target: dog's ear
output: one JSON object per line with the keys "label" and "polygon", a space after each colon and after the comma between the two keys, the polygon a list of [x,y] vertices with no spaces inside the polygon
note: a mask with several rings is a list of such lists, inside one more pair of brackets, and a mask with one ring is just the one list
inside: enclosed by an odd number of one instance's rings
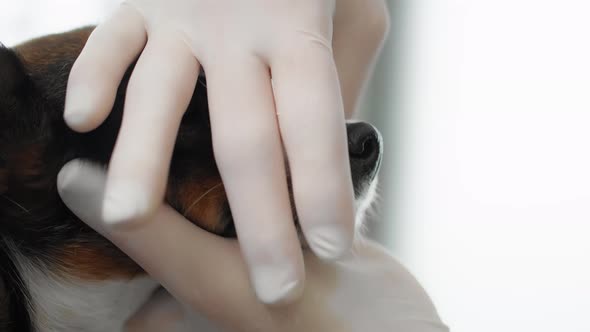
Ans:
{"label": "dog's ear", "polygon": [[[2,109],[4,105],[10,103],[15,93],[23,86],[27,80],[23,65],[17,55],[12,50],[7,48],[0,43],[0,119],[4,120]],[[6,168],[6,161],[2,151],[0,149],[0,194],[3,194],[6,190],[7,173]]]}
{"label": "dog's ear", "polygon": [[16,53],[11,49],[7,48],[2,44],[0,42],[0,98],[4,98],[18,94],[25,86],[28,80],[28,77],[23,64]]}

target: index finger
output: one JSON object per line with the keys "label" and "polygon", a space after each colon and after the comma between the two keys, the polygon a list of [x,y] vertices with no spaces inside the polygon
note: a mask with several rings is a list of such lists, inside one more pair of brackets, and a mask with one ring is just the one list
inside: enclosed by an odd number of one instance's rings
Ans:
{"label": "index finger", "polygon": [[147,44],[134,69],[128,85],[122,122],[110,163],[106,195],[102,212],[107,223],[114,224],[124,224],[128,221],[149,215],[162,202],[173,149],[180,123],[192,97],[199,73],[199,64],[183,40],[171,34],[161,34],[149,37]]}
{"label": "index finger", "polygon": [[99,126],[107,117],[110,113],[115,100],[118,88],[125,73],[144,47],[147,39],[144,23],[142,16],[131,7],[122,5],[109,19],[95,28],[89,37],[83,49],[72,67],[68,80],[64,115],[64,119],[71,128],[80,132],[88,132]]}

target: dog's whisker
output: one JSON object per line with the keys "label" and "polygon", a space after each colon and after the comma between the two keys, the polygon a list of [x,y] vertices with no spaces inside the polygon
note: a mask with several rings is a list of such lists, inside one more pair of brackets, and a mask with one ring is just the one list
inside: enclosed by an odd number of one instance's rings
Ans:
{"label": "dog's whisker", "polygon": [[221,186],[222,184],[222,182],[220,182],[218,183],[209,189],[200,196],[192,203],[186,208],[183,214],[184,217],[186,218],[191,209],[203,199],[217,188]]}
{"label": "dog's whisker", "polygon": [[22,210],[28,214],[31,214],[31,212],[22,205],[5,195],[1,195],[0,197],[1,197],[8,201],[14,205],[18,207]]}

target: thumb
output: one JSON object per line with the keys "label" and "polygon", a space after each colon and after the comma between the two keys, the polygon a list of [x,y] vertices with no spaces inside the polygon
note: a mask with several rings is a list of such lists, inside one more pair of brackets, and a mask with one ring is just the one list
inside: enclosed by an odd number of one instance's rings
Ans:
{"label": "thumb", "polygon": [[[197,227],[170,207],[164,204],[159,207],[154,215],[130,228],[111,227],[105,226],[101,213],[106,177],[105,170],[91,163],[75,160],[65,165],[58,176],[58,191],[67,207],[84,222],[111,241],[137,263],[151,276],[163,285],[171,295],[191,309],[202,313],[212,321],[217,322],[232,330],[259,330],[260,326],[271,324],[266,307],[259,303],[250,285],[248,272],[236,241],[222,238],[209,233]],[[251,317],[260,317],[253,321]]]}

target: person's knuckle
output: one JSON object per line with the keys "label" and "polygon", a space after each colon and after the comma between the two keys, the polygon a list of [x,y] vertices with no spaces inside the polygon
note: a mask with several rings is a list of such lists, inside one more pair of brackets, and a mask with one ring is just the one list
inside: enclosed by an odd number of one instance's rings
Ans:
{"label": "person's knuckle", "polygon": [[332,43],[329,36],[321,32],[314,31],[310,30],[298,30],[297,33],[298,37],[299,45],[294,45],[295,47],[298,46],[303,50],[312,48],[313,49],[330,53],[332,52]]}

